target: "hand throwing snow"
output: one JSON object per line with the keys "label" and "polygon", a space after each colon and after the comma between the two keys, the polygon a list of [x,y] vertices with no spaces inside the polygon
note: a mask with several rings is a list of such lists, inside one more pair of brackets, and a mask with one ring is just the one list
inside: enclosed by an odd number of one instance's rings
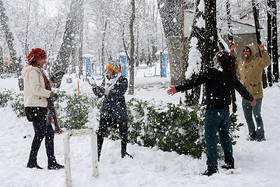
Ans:
{"label": "hand throwing snow", "polygon": [[173,95],[177,93],[177,91],[175,87],[176,86],[170,86],[170,88],[167,92],[167,94],[172,96]]}

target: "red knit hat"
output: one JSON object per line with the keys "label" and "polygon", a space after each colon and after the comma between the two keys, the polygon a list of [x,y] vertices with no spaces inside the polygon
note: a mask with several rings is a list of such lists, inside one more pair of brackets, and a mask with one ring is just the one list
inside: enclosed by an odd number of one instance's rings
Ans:
{"label": "red knit hat", "polygon": [[33,64],[33,62],[39,59],[43,59],[47,57],[45,56],[47,56],[45,51],[43,49],[39,48],[34,48],[36,49],[32,49],[30,53],[27,57],[28,62],[29,64]]}

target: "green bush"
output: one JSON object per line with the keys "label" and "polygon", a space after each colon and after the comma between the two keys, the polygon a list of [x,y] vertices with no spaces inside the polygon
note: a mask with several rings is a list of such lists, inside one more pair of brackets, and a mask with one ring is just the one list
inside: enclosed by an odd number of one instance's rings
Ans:
{"label": "green bush", "polygon": [[[128,141],[142,146],[151,147],[157,147],[164,151],[174,151],[181,154],[191,155],[196,158],[200,158],[203,152],[206,152],[204,136],[204,112],[205,108],[199,105],[195,106],[189,106],[169,104],[160,104],[156,106],[145,101],[134,99],[127,102],[128,122],[129,126],[128,133]],[[63,127],[70,129],[83,129],[88,121],[88,114],[91,108],[97,108],[101,111],[102,101],[96,97],[89,97],[85,95],[76,95],[72,96],[68,95],[64,92],[58,92],[58,99],[55,103],[59,124]],[[0,106],[7,106],[8,101],[14,99],[12,106],[18,117],[24,116],[23,95],[21,94],[16,96],[15,98],[11,97],[14,93],[5,90],[3,93],[0,93]],[[235,132],[240,130],[242,123],[237,123],[237,114],[230,114],[230,134],[233,144],[235,144],[238,137]],[[114,140],[119,138],[119,129],[109,128],[108,137]],[[97,114],[99,118],[100,113]]]}
{"label": "green bush", "polygon": [[89,113],[88,99],[86,96],[80,95],[76,95],[76,94],[73,96],[67,96],[67,106],[62,110],[66,111],[66,115],[63,117],[62,122],[62,127],[69,129],[81,129],[86,127],[84,126],[88,121],[88,111]]}
{"label": "green bush", "polygon": [[177,106],[173,104],[161,105],[157,107],[150,105],[146,102],[133,100],[134,105],[133,107],[135,115],[130,118],[133,118],[131,127],[129,131],[130,142],[134,142],[144,146],[151,147],[158,146],[161,150],[168,151],[174,151],[180,154],[187,154],[192,155],[197,158],[200,157],[204,147],[204,142],[201,137],[203,133],[203,117],[202,119],[203,110],[200,109],[198,105],[191,108],[186,108],[180,105]]}
{"label": "green bush", "polygon": [[18,94],[13,100],[12,107],[17,116],[18,117],[22,117],[26,116],[25,112],[25,108],[23,102],[23,94]]}
{"label": "green bush", "polygon": [[[128,132],[128,139],[130,143],[135,143],[142,146],[151,147],[157,146],[160,149],[164,151],[174,151],[181,154],[191,155],[196,158],[200,158],[203,152],[206,152],[204,133],[204,117],[205,107],[199,105],[195,106],[187,106],[170,104],[155,106],[145,101],[133,99],[127,102],[128,118],[129,127]],[[244,124],[237,124],[237,114],[231,114],[230,119],[230,135],[233,143],[236,143],[237,136],[234,133]],[[117,129],[112,128],[109,131],[108,137],[115,140],[119,138],[119,133]]]}
{"label": "green bush", "polygon": [[12,99],[12,91],[8,90],[5,89],[1,94],[0,92],[0,107],[6,107],[8,103],[8,101]]}

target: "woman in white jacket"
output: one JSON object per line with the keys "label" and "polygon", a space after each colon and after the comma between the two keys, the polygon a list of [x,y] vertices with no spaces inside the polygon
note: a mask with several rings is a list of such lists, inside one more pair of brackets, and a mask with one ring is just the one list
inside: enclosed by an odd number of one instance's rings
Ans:
{"label": "woman in white jacket", "polygon": [[[54,170],[55,169],[61,169],[65,167],[57,163],[54,154],[54,131],[51,124],[51,120],[50,116],[56,115],[54,111],[50,110],[50,101],[56,94],[51,91],[51,86],[52,82],[48,80],[44,72],[43,67],[46,62],[46,52],[39,48],[34,48],[27,57],[28,61],[28,65],[22,69],[22,75],[24,82],[24,103],[27,119],[33,123],[35,134],[32,144],[28,163],[27,164],[27,168],[33,168],[42,169],[37,163],[37,154],[44,136],[45,138],[45,142],[46,150],[48,158],[48,169]],[[49,115],[51,111],[53,114]]]}

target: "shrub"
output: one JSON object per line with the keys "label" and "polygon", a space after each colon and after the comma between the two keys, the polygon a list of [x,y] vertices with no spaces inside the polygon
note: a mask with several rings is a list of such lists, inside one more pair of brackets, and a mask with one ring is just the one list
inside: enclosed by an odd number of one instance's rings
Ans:
{"label": "shrub", "polygon": [[23,102],[23,94],[18,94],[13,100],[12,107],[17,116],[18,117],[22,117],[26,116],[25,112],[25,108]]}
{"label": "shrub", "polygon": [[72,98],[72,96],[67,96],[67,106],[62,110],[66,111],[66,115],[63,117],[62,122],[62,127],[64,127],[68,129],[81,129],[86,127],[84,126],[88,121],[88,111],[89,113],[88,99],[86,96],[78,95],[75,94]]}
{"label": "shrub", "polygon": [[12,99],[12,91],[8,90],[5,89],[1,94],[0,92],[0,107],[6,107],[8,103],[8,101]]}

